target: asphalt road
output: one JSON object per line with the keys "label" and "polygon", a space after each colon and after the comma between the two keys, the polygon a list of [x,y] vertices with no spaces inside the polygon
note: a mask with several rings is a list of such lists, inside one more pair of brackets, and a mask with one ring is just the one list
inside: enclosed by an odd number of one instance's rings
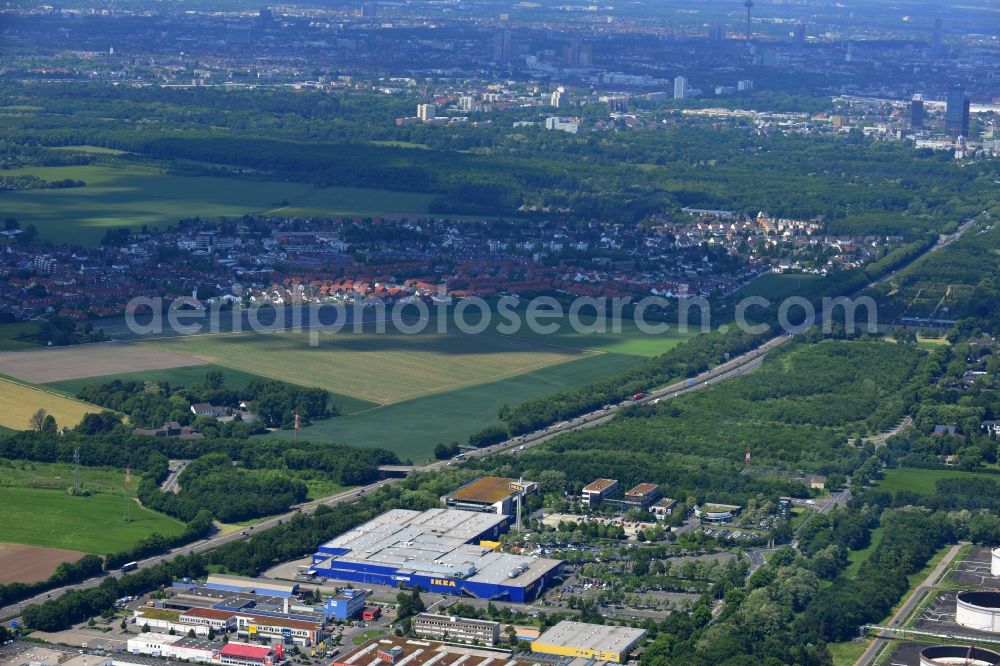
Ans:
{"label": "asphalt road", "polygon": [[161,492],[172,492],[176,494],[179,490],[178,480],[181,473],[190,461],[186,460],[178,460],[174,461],[170,461],[170,467],[168,477],[161,485]]}
{"label": "asphalt road", "polygon": [[[515,452],[542,444],[565,432],[598,426],[612,420],[618,411],[627,406],[673,398],[731,378],[738,377],[760,366],[766,354],[791,339],[791,334],[783,334],[764,343],[760,346],[696,376],[650,392],[638,401],[625,401],[537,431],[467,453],[467,458],[487,456],[505,452]],[[331,506],[356,500],[400,479],[390,478],[319,500],[301,504],[292,511],[269,518],[245,530],[210,537],[138,562],[141,570],[180,554],[206,551],[276,526],[300,513],[311,513],[320,505]],[[76,584],[54,589],[0,609],[0,619],[16,619],[27,605],[41,603],[50,598],[58,596],[69,590],[90,588],[99,585],[106,577],[122,575],[118,572],[107,572]],[[415,469],[422,471],[438,470],[454,464],[454,461],[437,461]]]}

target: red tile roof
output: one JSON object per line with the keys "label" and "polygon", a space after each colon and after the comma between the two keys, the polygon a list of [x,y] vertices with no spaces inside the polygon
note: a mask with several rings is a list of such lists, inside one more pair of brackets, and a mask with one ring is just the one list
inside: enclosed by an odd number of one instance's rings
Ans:
{"label": "red tile roof", "polygon": [[227,656],[241,658],[257,659],[262,661],[267,658],[271,651],[269,647],[265,647],[239,643],[230,642],[221,648],[220,653],[223,656]]}

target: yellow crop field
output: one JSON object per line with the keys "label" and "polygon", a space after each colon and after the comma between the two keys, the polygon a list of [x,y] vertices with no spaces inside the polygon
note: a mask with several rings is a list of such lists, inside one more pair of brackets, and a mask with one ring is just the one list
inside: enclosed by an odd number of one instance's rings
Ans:
{"label": "yellow crop field", "polygon": [[530,340],[516,339],[498,335],[464,335],[459,333],[410,335],[341,333],[322,337],[319,346],[309,347],[307,333],[295,333],[265,335],[249,334],[213,335],[169,338],[139,343],[144,347],[167,351],[263,376],[308,386],[316,386],[341,394],[381,404],[386,404],[503,379],[589,355],[581,350],[554,347]]}
{"label": "yellow crop field", "polygon": [[54,417],[59,427],[71,427],[77,425],[87,412],[99,412],[102,408],[39,389],[0,378],[0,426],[16,430],[26,430],[29,426],[29,421],[34,413],[41,408]]}

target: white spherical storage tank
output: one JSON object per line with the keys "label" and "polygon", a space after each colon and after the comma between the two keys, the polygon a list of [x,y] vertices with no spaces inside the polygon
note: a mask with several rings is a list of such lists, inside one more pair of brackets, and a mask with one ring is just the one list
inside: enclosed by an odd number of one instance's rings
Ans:
{"label": "white spherical storage tank", "polygon": [[992,549],[991,564],[991,574],[994,576],[1000,577],[1000,547]]}
{"label": "white spherical storage tank", "polygon": [[964,591],[957,594],[956,614],[955,618],[957,623],[968,628],[982,631],[995,632],[1000,632],[1000,592],[982,591]]}

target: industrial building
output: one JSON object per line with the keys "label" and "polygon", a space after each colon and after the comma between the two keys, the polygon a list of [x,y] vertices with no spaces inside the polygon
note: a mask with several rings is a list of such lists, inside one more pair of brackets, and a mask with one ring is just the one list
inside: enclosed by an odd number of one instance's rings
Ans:
{"label": "industrial building", "polygon": [[285,660],[280,645],[276,649],[266,646],[234,642],[225,643],[160,633],[143,633],[127,641],[127,649],[129,653],[163,658],[205,663],[224,664],[228,666],[272,666]]}
{"label": "industrial building", "polygon": [[625,627],[597,625],[572,621],[562,621],[546,631],[536,640],[531,645],[533,652],[566,657],[580,657],[586,659],[624,663],[646,634],[646,630]]}
{"label": "industrial building", "polygon": [[518,498],[536,492],[537,483],[523,480],[489,476],[476,479],[466,484],[443,498],[443,504],[447,508],[498,514],[499,515],[515,515]]}
{"label": "industrial building", "polygon": [[482,647],[473,648],[456,645],[450,645],[435,641],[406,639],[401,637],[385,637],[380,639],[376,639],[353,650],[338,658],[332,666],[385,666],[389,664],[412,666],[511,666],[536,666],[538,662],[525,656],[514,655],[507,651]]}
{"label": "industrial building", "polygon": [[128,653],[175,659],[180,659],[194,661],[211,661],[221,645],[221,643],[191,639],[186,639],[181,636],[146,632],[127,640],[127,649]]}
{"label": "industrial building", "polygon": [[323,639],[323,628],[321,622],[306,621],[302,620],[240,613],[236,615],[237,635],[245,635],[251,638],[261,638],[298,644],[307,646],[316,644]]}
{"label": "industrial building", "polygon": [[317,574],[331,579],[396,587],[419,588],[432,592],[520,602],[531,601],[560,574],[562,562],[555,560],[502,553],[495,550],[495,540],[510,527],[510,516],[449,509],[433,509],[422,512],[395,508],[320,546],[312,559],[312,568]]}
{"label": "industrial building", "polygon": [[165,632],[174,631],[181,635],[193,630],[197,636],[206,636],[210,633],[232,633],[251,638],[259,638],[302,645],[313,645],[322,640],[324,616],[308,617],[288,614],[260,612],[250,604],[240,604],[238,608],[212,607],[193,607],[183,611],[154,608],[140,608],[133,613],[138,626],[148,625],[152,629]]}
{"label": "industrial building", "polygon": [[327,604],[330,608],[332,618],[343,621],[356,617],[364,610],[367,594],[364,590],[360,590],[352,588],[345,588],[327,600]]}
{"label": "industrial building", "polygon": [[603,500],[617,493],[620,483],[616,480],[600,478],[585,486],[582,490],[582,498],[584,506],[593,507],[599,506]]}
{"label": "industrial building", "polygon": [[223,610],[244,610],[259,614],[310,620],[333,617],[333,609],[328,605],[308,605],[300,601],[296,597],[274,596],[267,594],[237,593],[204,587],[193,583],[182,583],[176,582],[172,585],[170,597],[162,600],[154,600],[154,604],[157,608],[172,609],[184,611],[194,608],[215,608]]}
{"label": "industrial building", "polygon": [[964,591],[958,593],[956,597],[956,623],[968,628],[989,632],[1000,632],[1000,592],[990,591]]}
{"label": "industrial building", "polygon": [[443,641],[476,642],[487,645],[494,645],[500,641],[500,623],[498,622],[427,613],[422,613],[415,616],[412,621],[412,630],[419,636]]}
{"label": "industrial building", "polygon": [[[226,643],[219,651],[218,662],[228,666],[272,666],[276,661],[271,655],[271,648],[267,646],[239,643]],[[281,661],[283,656],[280,644],[277,648],[277,661]]]}
{"label": "industrial building", "polygon": [[[236,615],[231,611],[209,608],[193,608],[179,615],[178,623],[184,625],[201,625],[207,635],[209,628],[215,633],[225,633],[237,631]],[[196,634],[204,633],[196,629]]]}
{"label": "industrial building", "polygon": [[210,574],[205,584],[205,588],[223,591],[250,594],[262,594],[277,597],[291,597],[297,594],[299,586],[295,583],[286,583],[261,579],[221,574]]}

